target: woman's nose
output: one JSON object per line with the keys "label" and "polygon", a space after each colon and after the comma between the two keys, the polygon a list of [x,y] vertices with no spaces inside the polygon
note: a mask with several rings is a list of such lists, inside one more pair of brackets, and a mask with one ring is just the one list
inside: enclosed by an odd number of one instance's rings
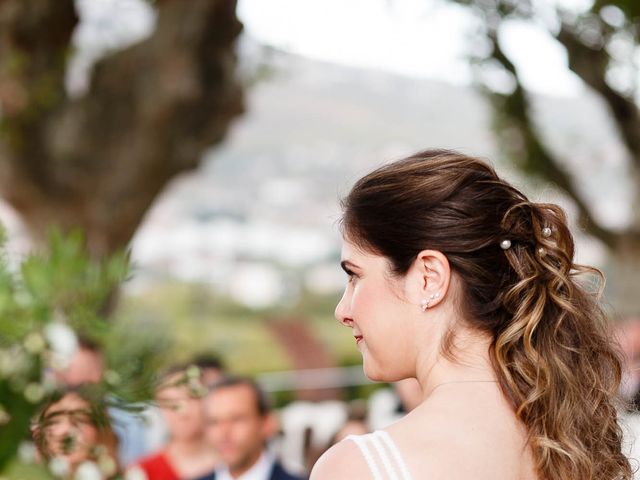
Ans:
{"label": "woman's nose", "polygon": [[353,321],[350,315],[349,302],[347,291],[346,289],[341,299],[337,305],[335,311],[335,318],[343,325],[348,327],[352,326]]}

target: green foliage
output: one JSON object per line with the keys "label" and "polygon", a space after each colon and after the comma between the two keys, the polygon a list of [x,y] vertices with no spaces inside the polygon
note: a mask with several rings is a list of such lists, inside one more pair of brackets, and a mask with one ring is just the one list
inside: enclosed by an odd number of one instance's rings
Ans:
{"label": "green foliage", "polygon": [[75,340],[74,331],[97,340],[105,336],[109,326],[100,313],[107,304],[113,292],[127,276],[127,258],[122,253],[100,261],[90,259],[85,250],[82,236],[78,232],[65,237],[59,232],[51,232],[48,251],[27,256],[18,268],[12,268],[4,252],[4,235],[0,242],[0,473],[14,459],[21,441],[29,438],[29,425],[39,403],[57,388],[49,373],[62,365],[65,343]]}
{"label": "green foliage", "polygon": [[133,325],[121,322],[114,321],[104,343],[105,353],[109,369],[105,372],[105,381],[111,390],[130,410],[132,405],[147,401],[153,397],[153,391],[158,379],[158,375],[166,365],[171,342],[167,334],[152,321],[143,322]]}
{"label": "green foliage", "polygon": [[3,474],[6,478],[11,479],[46,480],[51,480],[54,478],[47,470],[44,466],[26,462],[12,461],[7,467]]}

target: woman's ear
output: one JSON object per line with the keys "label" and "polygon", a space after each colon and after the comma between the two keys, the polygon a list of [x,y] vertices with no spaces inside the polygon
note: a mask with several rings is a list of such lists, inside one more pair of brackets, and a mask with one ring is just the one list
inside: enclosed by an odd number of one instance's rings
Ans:
{"label": "woman's ear", "polygon": [[434,307],[441,302],[446,295],[449,288],[451,277],[451,269],[447,258],[442,252],[435,250],[422,250],[416,257],[410,271],[410,298],[417,298],[423,310]]}

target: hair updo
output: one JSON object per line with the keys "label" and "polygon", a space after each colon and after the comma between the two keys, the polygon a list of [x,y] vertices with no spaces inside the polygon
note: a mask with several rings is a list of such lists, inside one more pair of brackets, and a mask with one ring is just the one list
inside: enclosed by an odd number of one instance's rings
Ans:
{"label": "hair updo", "polygon": [[563,212],[557,205],[532,203],[519,191],[500,178],[490,166],[480,160],[451,151],[429,150],[381,167],[358,181],[343,202],[342,226],[345,237],[364,250],[384,256],[389,260],[393,274],[400,276],[406,273],[420,251],[430,249],[442,251],[463,286],[462,306],[465,321],[474,329],[487,333],[492,339],[490,357],[504,394],[511,402],[518,418],[525,424],[538,472],[544,480],[632,479],[632,472],[628,460],[621,451],[622,432],[617,420],[617,394],[621,376],[621,359],[610,339],[606,316],[598,304],[597,296],[575,277],[587,271],[602,279],[598,270],[573,264],[574,244]]}

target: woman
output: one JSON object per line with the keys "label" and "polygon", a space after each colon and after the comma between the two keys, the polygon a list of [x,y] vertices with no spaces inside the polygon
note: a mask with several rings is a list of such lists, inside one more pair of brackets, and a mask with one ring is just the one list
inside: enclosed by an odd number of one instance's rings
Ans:
{"label": "woman", "polygon": [[65,478],[74,478],[80,470],[100,470],[100,478],[116,478],[119,470],[116,459],[117,439],[112,429],[105,406],[91,395],[90,387],[79,386],[59,392],[46,402],[35,420],[33,427],[33,437],[39,454],[55,470]]}
{"label": "woman", "polygon": [[426,151],[376,170],[358,181],[344,202],[342,265],[349,277],[346,290],[336,309],[336,318],[351,330],[363,357],[364,371],[371,380],[390,382],[416,377],[423,392],[422,404],[385,430],[339,442],[322,456],[312,471],[311,479],[350,479],[548,480],[631,479],[629,460],[621,453],[621,430],[617,422],[616,397],[621,375],[620,360],[609,339],[606,318],[586,284],[577,280],[577,273],[599,273],[573,263],[573,241],[563,213],[556,205],[532,203],[482,161],[449,151]]}
{"label": "woman", "polygon": [[194,479],[205,477],[217,467],[218,459],[212,448],[205,440],[202,398],[204,392],[200,376],[201,370],[196,367],[177,366],[172,368],[165,373],[154,396],[168,428],[169,440],[163,449],[143,459],[127,471],[128,475],[147,480],[173,480]]}

